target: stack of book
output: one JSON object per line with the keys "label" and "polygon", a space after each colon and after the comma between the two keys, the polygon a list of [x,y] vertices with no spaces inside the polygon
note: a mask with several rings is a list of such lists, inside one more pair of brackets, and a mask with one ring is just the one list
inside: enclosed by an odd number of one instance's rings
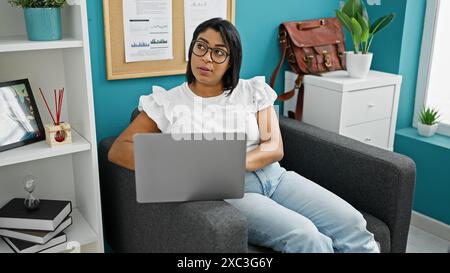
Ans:
{"label": "stack of book", "polygon": [[41,200],[38,209],[30,211],[25,208],[23,198],[14,198],[0,209],[0,235],[5,242],[9,245],[14,252],[19,253],[53,252],[64,243],[68,241],[64,230],[72,224],[72,218],[70,215],[72,211],[72,205],[70,201],[54,200]]}

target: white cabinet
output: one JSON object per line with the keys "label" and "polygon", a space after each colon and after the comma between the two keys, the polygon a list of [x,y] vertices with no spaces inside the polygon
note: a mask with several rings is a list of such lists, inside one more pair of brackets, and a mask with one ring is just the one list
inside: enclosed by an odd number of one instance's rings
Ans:
{"label": "white cabinet", "polygon": [[[25,197],[26,193],[23,189],[22,179],[29,174],[37,179],[37,187],[35,195],[41,199],[54,199],[71,200],[74,209],[72,213],[73,223],[66,231],[70,245],[80,245],[82,252],[104,252],[103,238],[95,125],[94,106],[92,85],[86,0],[70,1],[73,5],[67,5],[62,9],[63,39],[59,41],[41,42],[32,42],[27,40],[22,9],[12,7],[5,1],[0,1],[0,82],[10,81],[27,78],[30,83],[43,124],[51,123],[51,119],[39,92],[39,88],[47,92],[47,99],[53,102],[50,91],[64,87],[65,93],[61,116],[61,120],[71,123],[73,143],[51,149],[44,141],[6,151],[0,153],[0,207],[15,197]],[[0,246],[0,252],[8,252],[7,248]]]}
{"label": "white cabinet", "polygon": [[[397,75],[375,71],[371,71],[366,79],[356,79],[348,77],[347,71],[334,71],[318,76],[306,75],[304,79],[305,91],[303,118],[304,122],[360,141],[375,146],[392,151],[393,149],[398,107],[402,77]],[[295,78],[295,74],[288,71],[286,77]]]}

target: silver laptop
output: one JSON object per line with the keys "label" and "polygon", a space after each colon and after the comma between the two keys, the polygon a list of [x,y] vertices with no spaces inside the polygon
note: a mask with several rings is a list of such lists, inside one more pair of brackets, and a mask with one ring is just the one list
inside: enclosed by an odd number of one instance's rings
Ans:
{"label": "silver laptop", "polygon": [[246,148],[246,133],[218,134],[214,133],[206,134],[156,134],[137,134],[134,138],[134,147],[135,167],[137,202],[142,203],[180,202],[188,201],[234,199],[242,198],[244,194]]}

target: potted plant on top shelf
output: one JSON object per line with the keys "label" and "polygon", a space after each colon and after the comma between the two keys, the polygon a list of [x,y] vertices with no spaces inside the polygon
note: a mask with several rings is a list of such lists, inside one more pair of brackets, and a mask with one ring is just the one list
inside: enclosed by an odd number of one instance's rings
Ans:
{"label": "potted plant on top shelf", "polygon": [[438,128],[439,124],[438,120],[440,117],[439,111],[430,107],[423,107],[419,114],[418,133],[422,136],[429,137],[433,136],[436,132]]}
{"label": "potted plant on top shelf", "polygon": [[61,23],[61,8],[66,2],[66,0],[7,0],[12,6],[23,7],[28,39],[32,41],[44,41],[61,40],[62,38]]}
{"label": "potted plant on top shelf", "polygon": [[373,57],[373,54],[369,52],[371,46],[375,35],[390,24],[395,19],[395,13],[391,13],[378,19],[373,23],[370,22],[368,13],[364,3],[360,0],[348,0],[342,8],[336,11],[336,14],[341,23],[347,31],[349,31],[352,37],[354,48],[354,52],[347,52],[346,56],[347,64],[347,70],[350,76],[354,78],[365,78],[370,70]]}

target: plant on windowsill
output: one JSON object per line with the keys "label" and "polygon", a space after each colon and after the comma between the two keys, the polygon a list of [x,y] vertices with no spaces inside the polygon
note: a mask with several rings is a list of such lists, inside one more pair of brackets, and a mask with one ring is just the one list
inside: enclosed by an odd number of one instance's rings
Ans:
{"label": "plant on windowsill", "polygon": [[12,6],[23,7],[28,39],[32,41],[45,41],[62,40],[61,22],[61,7],[65,5],[66,0],[8,0],[8,3]]}
{"label": "plant on windowsill", "polygon": [[433,136],[436,132],[438,128],[439,124],[438,120],[440,116],[438,110],[430,107],[423,107],[419,114],[418,131],[419,135],[427,137],[429,137]]}
{"label": "plant on windowsill", "polygon": [[352,37],[354,48],[354,52],[346,52],[347,71],[352,78],[365,78],[370,70],[373,57],[373,54],[369,52],[371,46],[375,35],[390,24],[395,19],[395,13],[391,13],[378,19],[373,23],[370,22],[368,13],[364,3],[360,0],[348,0],[340,10],[336,10],[337,17],[346,30],[349,31]]}

